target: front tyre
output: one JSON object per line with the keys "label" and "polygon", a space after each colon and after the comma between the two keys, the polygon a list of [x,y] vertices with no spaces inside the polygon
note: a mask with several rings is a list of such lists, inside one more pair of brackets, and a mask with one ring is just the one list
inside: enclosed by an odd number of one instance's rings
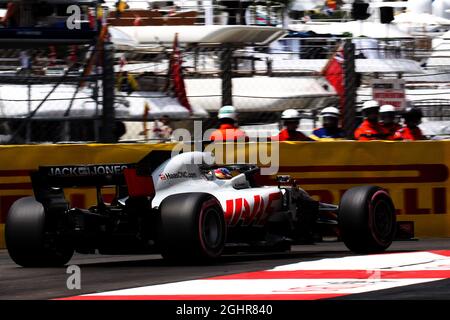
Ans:
{"label": "front tyre", "polygon": [[211,260],[220,256],[224,248],[226,239],[226,226],[223,211],[218,200],[209,194],[201,193],[185,193],[183,194],[178,194],[167,197],[161,204],[160,209],[160,218],[158,230],[158,241],[163,257],[170,260],[182,262],[202,262]]}
{"label": "front tyre", "polygon": [[362,254],[369,253],[378,253],[387,249],[391,244],[394,238],[396,230],[396,217],[394,205],[387,191],[377,186],[361,186],[352,188],[345,192],[340,202],[338,220],[342,239],[345,244],[351,251]]}
{"label": "front tyre", "polygon": [[46,229],[46,215],[43,205],[32,197],[24,197],[14,202],[10,209],[6,220],[5,233],[6,246],[10,256],[15,263],[24,267],[55,267],[65,265],[71,258],[74,252],[73,248],[66,244],[55,236],[51,236]]}

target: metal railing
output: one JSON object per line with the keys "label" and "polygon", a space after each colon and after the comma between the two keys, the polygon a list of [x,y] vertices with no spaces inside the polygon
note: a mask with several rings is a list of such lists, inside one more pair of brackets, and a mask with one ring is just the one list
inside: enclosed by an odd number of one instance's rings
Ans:
{"label": "metal railing", "polygon": [[[240,124],[255,126],[279,122],[279,113],[288,108],[318,110],[329,105],[338,105],[338,98],[322,73],[322,67],[335,51],[339,39],[323,37],[323,43],[299,45],[294,51],[288,42],[294,43],[300,40],[287,38],[280,41],[282,48],[274,46],[255,48],[233,49],[221,47],[209,48],[182,48],[183,72],[187,98],[192,106],[205,109],[206,113],[171,117],[175,127],[189,127],[193,119],[201,119],[204,130],[217,126],[216,112],[224,102],[236,105],[240,111]],[[68,48],[60,51],[55,60],[40,59],[33,65],[38,74],[32,70],[17,74],[20,63],[20,50],[0,50],[0,106],[0,143],[28,143],[68,141],[101,141],[103,92],[99,81],[103,79],[103,68],[95,68],[90,76],[83,76],[87,54],[79,53],[77,62],[71,74],[64,68],[66,76],[41,74],[50,61],[64,61]],[[171,48],[167,52],[156,54],[152,63],[147,54],[118,53],[114,62],[116,66],[116,85],[120,75],[119,58],[123,54],[127,57],[128,63],[124,65],[136,79],[141,87],[129,93],[116,86],[114,106],[116,115],[110,122],[118,121],[125,123],[126,133],[118,136],[120,132],[111,133],[114,140],[139,141],[153,139],[141,134],[144,122],[152,122],[160,117],[169,105],[180,107],[170,83],[169,60]],[[428,87],[445,85],[442,79],[426,81],[433,75],[446,75],[449,71],[428,68],[427,74],[403,74],[409,94],[415,97],[413,104],[423,109],[426,118],[441,120],[450,120],[450,94],[443,89],[434,99],[420,99],[421,93],[414,89],[421,85],[420,76]],[[45,83],[51,87],[59,83],[74,89],[66,95],[54,97],[45,93],[35,96],[30,93]],[[161,112],[154,116],[150,114],[144,119],[144,100],[154,109],[161,108]],[[39,114],[49,103],[61,102],[56,113]],[[79,105],[79,101],[89,101],[85,109],[91,110],[88,116],[81,117],[75,110],[84,107]],[[303,58],[316,48],[322,49],[319,55],[308,59]],[[12,96],[6,95],[15,86],[21,86],[23,90]],[[86,81],[82,97],[76,95],[80,82]],[[373,73],[365,73],[363,86],[377,75]],[[378,74],[378,78],[399,76],[394,73],[389,75]],[[359,95],[363,102],[372,97]],[[390,52],[391,48],[385,47],[383,52]],[[139,105],[137,110],[133,103],[137,100]],[[41,47],[41,56],[47,53]],[[31,57],[34,52],[30,49],[28,53]],[[379,50],[379,48],[369,48],[366,50]],[[288,66],[283,68],[281,62]],[[312,120],[318,121],[316,116]]]}

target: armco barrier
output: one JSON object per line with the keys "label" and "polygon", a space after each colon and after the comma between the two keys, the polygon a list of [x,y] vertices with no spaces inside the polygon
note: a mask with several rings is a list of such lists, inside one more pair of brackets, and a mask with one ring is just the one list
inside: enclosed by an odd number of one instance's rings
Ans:
{"label": "armco barrier", "polygon": [[321,201],[338,203],[341,195],[345,190],[355,185],[372,184],[381,186],[389,190],[396,207],[399,221],[414,221],[416,236],[450,236],[450,202],[449,198],[450,182],[449,178],[450,156],[450,141],[398,142],[326,142],[314,144],[287,144],[280,147],[280,173],[289,173],[298,180],[299,184],[311,194],[316,195]]}
{"label": "armco barrier", "polygon": [[[303,143],[286,142],[280,144],[280,165],[279,174],[289,174],[298,181],[300,185],[316,198],[325,202],[338,203],[341,195],[345,190],[355,185],[368,184],[379,185],[388,189],[394,201],[400,221],[414,221],[416,237],[435,237],[450,236],[450,206],[449,193],[450,141],[398,142],[376,142],[325,142]],[[32,194],[31,186],[28,174],[30,170],[35,170],[40,165],[85,164],[102,163],[128,163],[137,161],[153,150],[172,150],[173,144],[120,144],[118,145],[42,145],[20,146],[0,146],[0,248],[4,247],[3,225],[10,205],[18,198]],[[66,194],[73,206],[89,206],[95,202],[95,192],[91,190],[69,189]],[[255,152],[256,148],[251,148],[250,153]]]}

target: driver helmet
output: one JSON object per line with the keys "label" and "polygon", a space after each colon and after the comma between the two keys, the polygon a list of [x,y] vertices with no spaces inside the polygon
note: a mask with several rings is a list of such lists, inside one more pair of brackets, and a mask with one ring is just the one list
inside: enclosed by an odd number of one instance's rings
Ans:
{"label": "driver helmet", "polygon": [[226,168],[218,168],[214,170],[214,175],[219,179],[231,179],[232,177],[231,171]]}

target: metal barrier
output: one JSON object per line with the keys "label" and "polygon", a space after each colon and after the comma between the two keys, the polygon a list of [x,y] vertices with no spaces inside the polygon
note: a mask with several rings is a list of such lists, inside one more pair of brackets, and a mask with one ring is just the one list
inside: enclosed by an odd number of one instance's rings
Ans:
{"label": "metal barrier", "polygon": [[[376,142],[324,142],[320,143],[290,142],[281,143],[279,147],[279,174],[288,174],[298,181],[299,185],[316,198],[328,203],[338,203],[343,192],[352,186],[367,184],[379,185],[389,190],[397,209],[398,221],[414,221],[416,237],[450,237],[450,181],[449,177],[450,159],[450,141],[400,142]],[[40,165],[84,164],[103,163],[130,163],[138,161],[152,150],[172,150],[175,144],[136,144],[92,145],[34,145],[6,146],[0,147],[0,224],[0,233],[10,205],[18,198],[32,194],[29,173]],[[95,190],[68,189],[67,197],[73,206],[88,206],[95,203]],[[244,147],[246,153],[255,153],[263,145],[252,144],[238,144],[239,148]],[[219,147],[216,151],[216,159],[222,159],[220,155],[230,150]]]}

